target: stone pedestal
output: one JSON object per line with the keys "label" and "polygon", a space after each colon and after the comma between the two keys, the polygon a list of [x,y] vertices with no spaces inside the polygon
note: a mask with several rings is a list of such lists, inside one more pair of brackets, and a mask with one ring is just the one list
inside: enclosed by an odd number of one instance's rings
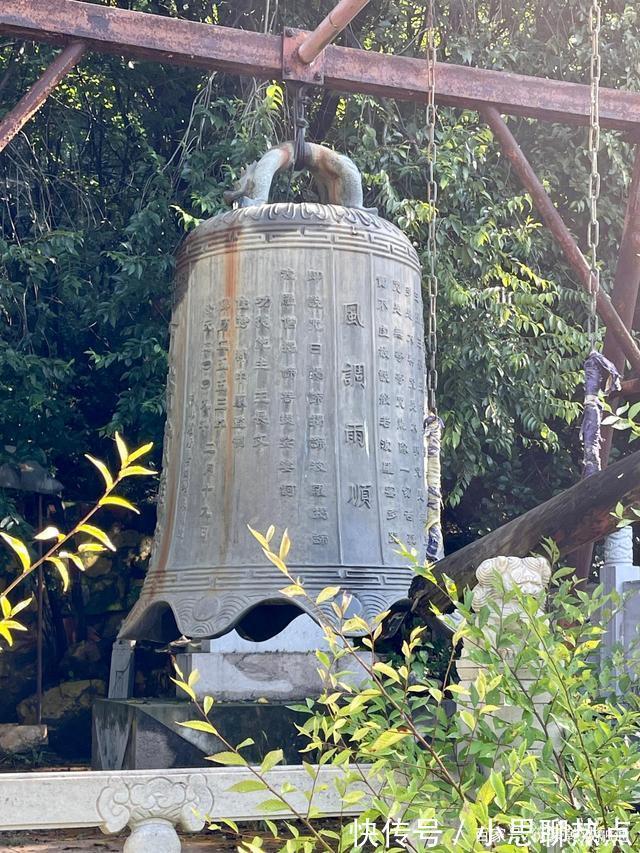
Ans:
{"label": "stone pedestal", "polygon": [[601,570],[601,580],[606,594],[617,593],[624,599],[623,604],[607,624],[601,647],[601,655],[604,661],[610,658],[616,645],[622,645],[625,651],[625,659],[629,661],[630,668],[636,668],[640,658],[638,627],[640,623],[640,567],[633,564],[633,528],[629,526],[615,531],[605,539],[604,564]]}
{"label": "stone pedestal", "polygon": [[[275,637],[261,642],[255,642],[244,639],[235,631],[214,640],[201,641],[199,650],[177,655],[177,663],[185,678],[194,670],[198,670],[199,678],[194,687],[198,699],[208,695],[221,702],[266,700],[275,701],[301,700],[319,696],[325,687],[319,673],[316,650],[327,650],[328,646],[321,628],[307,615],[303,613]],[[350,671],[346,679],[356,684],[366,681],[368,673],[351,655],[339,660],[338,669]],[[371,653],[364,652],[359,655],[367,662],[371,662]],[[178,697],[184,696],[178,687]]]}
{"label": "stone pedestal", "polygon": [[[182,727],[178,723],[201,718],[200,714],[192,703],[175,699],[129,700],[100,699],[95,702],[93,712],[92,764],[93,770],[163,770],[169,768],[212,767],[205,757],[227,749],[220,740],[211,735]],[[285,763],[301,764],[300,751],[308,742],[297,734],[295,724],[301,725],[307,717],[280,703],[247,703],[215,703],[210,716],[214,724],[225,738],[235,745],[250,736],[256,744],[242,752],[250,762],[259,763],[268,751],[283,748]]]}

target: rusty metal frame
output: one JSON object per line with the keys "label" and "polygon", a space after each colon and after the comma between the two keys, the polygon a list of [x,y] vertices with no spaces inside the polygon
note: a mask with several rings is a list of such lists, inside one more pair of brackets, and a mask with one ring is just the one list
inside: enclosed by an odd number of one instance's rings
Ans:
{"label": "rusty metal frame", "polygon": [[0,153],[5,148],[31,118],[41,107],[51,93],[66,75],[78,62],[86,51],[86,45],[79,40],[68,45],[55,59],[42,75],[11,111],[0,121]]}
{"label": "rusty metal frame", "polygon": [[[0,34],[64,45],[71,40],[86,40],[91,49],[123,56],[244,74],[265,79],[278,79],[282,73],[283,37],[264,34],[72,0],[48,0],[42,3],[31,0],[2,0],[0,7]],[[436,75],[436,97],[440,104],[464,108],[478,109],[489,102],[503,113],[587,125],[589,118],[589,86],[499,71],[440,63]],[[324,85],[343,92],[357,92],[425,103],[427,91],[427,60],[330,45],[323,50]],[[602,127],[638,133],[640,125],[640,94],[603,88],[601,92],[600,120]]]}

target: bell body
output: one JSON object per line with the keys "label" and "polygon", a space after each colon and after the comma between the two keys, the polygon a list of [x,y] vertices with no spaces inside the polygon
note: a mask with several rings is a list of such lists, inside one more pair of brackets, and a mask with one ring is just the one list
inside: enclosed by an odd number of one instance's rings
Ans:
{"label": "bell body", "polygon": [[171,332],[167,421],[154,550],[140,599],[119,634],[132,639],[158,635],[163,610],[171,607],[180,632],[189,637],[215,637],[227,631],[258,604],[289,601],[280,591],[288,582],[265,558],[246,525],[263,532],[271,525],[289,529],[292,544],[288,565],[313,597],[326,586],[338,586],[353,597],[350,612],[370,618],[406,596],[412,573],[397,552],[397,540],[424,553],[426,508],[423,433],[424,397],[424,351],[420,269],[414,248],[395,226],[366,211],[331,205],[277,203],[231,210],[200,225],[185,241],[178,256],[176,296]]}

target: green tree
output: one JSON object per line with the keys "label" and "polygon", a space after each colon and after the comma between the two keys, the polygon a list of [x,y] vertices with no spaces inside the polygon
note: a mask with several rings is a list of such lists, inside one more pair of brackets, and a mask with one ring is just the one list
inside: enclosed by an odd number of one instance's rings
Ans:
{"label": "green tree", "polygon": [[[4,328],[0,341],[0,394],[12,403],[0,411],[0,458],[36,458],[53,466],[71,496],[83,493],[75,449],[92,446],[96,435],[121,429],[135,441],[148,436],[161,446],[174,249],[187,229],[223,208],[222,194],[249,161],[291,134],[291,111],[280,87],[233,76],[91,54],[64,81],[38,115],[0,157],[0,307]],[[584,298],[477,114],[442,108],[438,128],[441,413],[446,423],[444,446],[446,512],[451,544],[461,543],[542,500],[577,477],[580,366],[586,351]],[[426,203],[425,107],[324,91],[312,97],[310,137],[350,154],[363,172],[367,203],[403,227],[424,257],[430,211]],[[560,4],[539,0],[519,2],[444,0],[437,4],[440,59],[583,82],[588,79],[589,47],[586,4],[573,0]],[[579,239],[586,233],[586,129],[517,119],[510,125]],[[255,30],[281,31],[285,24],[311,28],[334,3],[184,0],[120,0],[121,7]],[[425,55],[426,3],[373,0],[341,38],[346,44],[414,56]],[[602,250],[604,287],[610,287],[630,173],[631,145],[615,133],[603,134]],[[603,84],[628,88],[638,87],[638,13],[633,3],[614,0],[603,5]],[[52,48],[6,39],[0,50],[0,92],[5,112],[51,60]],[[274,197],[312,197],[313,189],[304,175],[279,186]]]}

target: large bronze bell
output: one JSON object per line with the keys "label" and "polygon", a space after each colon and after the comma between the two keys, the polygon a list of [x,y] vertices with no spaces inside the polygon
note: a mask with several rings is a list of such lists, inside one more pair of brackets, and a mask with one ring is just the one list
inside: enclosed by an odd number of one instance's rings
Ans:
{"label": "large bronze bell", "polygon": [[174,639],[163,631],[169,608],[180,632],[190,638],[210,638],[228,631],[260,605],[290,603],[280,591],[286,580],[264,557],[246,525],[264,531],[270,524],[289,529],[293,543],[289,564],[313,596],[328,585],[337,585],[352,596],[351,612],[370,618],[406,596],[412,573],[396,550],[398,540],[425,553],[424,353],[420,266],[414,248],[398,228],[362,207],[361,177],[351,160],[319,146],[309,145],[310,167],[325,203],[267,203],[273,174],[291,165],[294,147],[288,143],[272,150],[246,172],[240,191],[232,195],[239,206],[199,225],[183,243],[178,256],[167,391],[168,409],[156,534],[151,562],[140,599],[121,628],[120,639]]}

